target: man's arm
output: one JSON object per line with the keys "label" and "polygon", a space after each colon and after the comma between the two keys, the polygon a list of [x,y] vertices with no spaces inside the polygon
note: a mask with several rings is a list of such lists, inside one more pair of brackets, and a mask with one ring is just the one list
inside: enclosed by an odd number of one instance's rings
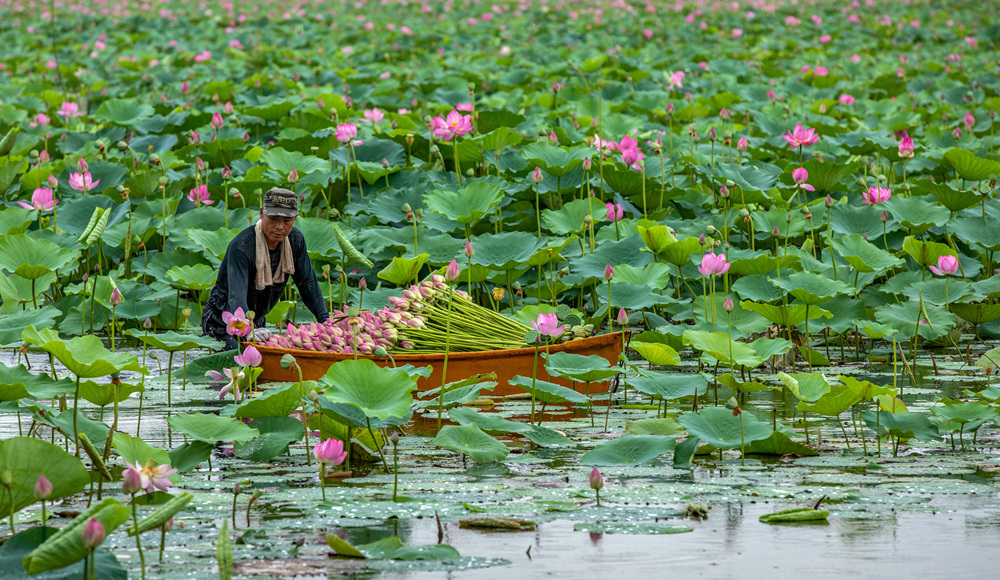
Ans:
{"label": "man's arm", "polygon": [[315,274],[313,266],[309,258],[304,239],[300,232],[294,241],[292,249],[295,262],[295,269],[294,280],[305,305],[313,314],[319,322],[323,322],[330,316]]}

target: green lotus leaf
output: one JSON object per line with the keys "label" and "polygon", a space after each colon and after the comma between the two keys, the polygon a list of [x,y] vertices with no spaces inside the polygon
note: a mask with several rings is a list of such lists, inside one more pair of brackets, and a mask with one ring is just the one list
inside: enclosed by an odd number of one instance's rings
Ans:
{"label": "green lotus leaf", "polygon": [[472,259],[472,263],[503,271],[518,268],[525,264],[532,264],[531,259],[533,255],[547,245],[547,240],[538,239],[536,235],[525,232],[504,232],[497,234],[485,234],[473,238],[472,243],[476,253]]}
{"label": "green lotus leaf", "polygon": [[792,455],[806,457],[819,455],[818,451],[810,447],[801,444],[790,439],[787,434],[780,431],[773,431],[770,436],[765,439],[757,440],[747,445],[745,449],[747,454],[771,455],[780,456]]}
{"label": "green lotus leaf", "polygon": [[836,203],[830,210],[830,227],[833,232],[846,236],[857,236],[860,240],[866,233],[871,240],[882,236],[884,226],[887,233],[899,228],[894,219],[890,217],[889,221],[885,225],[881,221],[881,211],[873,207],[852,205],[845,203]]}
{"label": "green lotus leaf", "polygon": [[134,384],[122,383],[118,385],[110,384],[98,384],[92,381],[84,381],[80,383],[79,393],[81,397],[95,405],[102,407],[113,403],[116,401],[121,402],[128,399],[133,393],[145,391],[144,385],[138,384]]}
{"label": "green lotus leaf", "polygon": [[921,234],[932,226],[943,226],[949,221],[950,213],[946,208],[918,197],[911,197],[893,196],[884,204],[889,212],[896,221],[915,234]]}
{"label": "green lotus leaf", "polygon": [[495,184],[482,182],[474,182],[461,189],[456,191],[444,189],[438,189],[425,194],[425,206],[433,212],[439,213],[460,224],[475,224],[484,216],[491,213],[494,209],[504,198],[504,193],[502,188]]}
{"label": "green lotus leaf", "polygon": [[198,348],[219,349],[225,346],[223,342],[204,335],[182,334],[172,331],[156,334],[151,334],[142,329],[128,329],[124,333],[144,343],[149,347],[164,350],[168,352],[178,352]]}
{"label": "green lotus leaf", "polygon": [[111,375],[126,370],[148,374],[148,369],[140,365],[135,355],[124,353],[113,353],[106,349],[100,339],[93,335],[82,336],[67,340],[61,340],[56,332],[48,329],[38,330],[33,326],[29,326],[22,333],[23,340],[50,353],[80,379],[93,378]]}
{"label": "green lotus leaf", "polygon": [[443,427],[434,439],[429,443],[433,446],[440,447],[466,455],[478,462],[485,462],[502,461],[509,453],[508,447],[482,431],[476,424],[469,424],[462,426],[456,426],[450,425]]}
{"label": "green lotus leaf", "polygon": [[893,436],[903,440],[916,438],[922,441],[938,441],[942,439],[939,428],[925,415],[920,413],[904,413],[896,414],[886,411],[879,411],[877,417],[873,411],[862,411],[861,416],[865,423],[872,429],[883,433],[887,432]]}
{"label": "green lotus leaf", "polygon": [[998,418],[998,412],[995,406],[981,402],[966,402],[945,398],[943,398],[938,402],[943,404],[931,407],[931,412],[944,419],[961,424],[990,421]]}
{"label": "green lotus leaf", "polygon": [[686,330],[683,336],[685,344],[689,344],[696,350],[703,352],[726,364],[732,363],[750,368],[757,368],[763,361],[750,346],[742,342],[734,341],[724,332],[713,332],[693,330]]}
{"label": "green lotus leaf", "polygon": [[217,415],[200,413],[187,413],[173,416],[167,419],[169,426],[173,429],[200,441],[211,443],[225,441],[246,442],[259,436],[259,430],[248,427],[239,419],[221,417]]}
{"label": "green lotus leaf", "polygon": [[168,454],[170,467],[178,469],[180,473],[186,473],[194,470],[202,463],[209,460],[214,449],[214,445],[203,441],[192,441],[170,450]]}
{"label": "green lotus leaf", "polygon": [[612,440],[603,442],[582,456],[578,462],[582,465],[606,466],[611,465],[635,465],[653,463],[659,456],[673,451],[676,445],[676,440],[672,437],[667,437],[656,435],[634,435],[626,434]]}
{"label": "green lotus leaf", "polygon": [[763,254],[750,258],[745,258],[733,259],[731,263],[730,273],[742,276],[761,276],[779,268],[783,271],[787,271],[797,267],[801,259],[799,256],[791,255],[783,255],[779,257],[775,257],[768,254]]}
{"label": "green lotus leaf", "polygon": [[644,376],[626,379],[626,382],[640,392],[659,400],[674,400],[682,397],[703,395],[707,392],[708,386],[707,380],[703,375],[691,373],[677,374],[655,373],[651,371],[644,371]]}
{"label": "green lotus leaf", "polygon": [[[222,414],[229,416],[254,419],[272,416],[285,417],[301,407],[301,399],[300,388],[297,383],[291,383],[280,387],[269,388],[257,397],[245,399],[238,404],[227,408]],[[306,390],[311,390],[307,385]]]}
{"label": "green lotus leaf", "polygon": [[780,371],[777,375],[779,379],[798,400],[802,401],[815,402],[828,393],[831,389],[831,385],[822,373],[802,373],[788,374]]}
{"label": "green lotus leaf", "polygon": [[323,395],[331,402],[352,405],[358,408],[369,418],[376,418],[382,420],[406,415],[414,401],[412,393],[416,388],[416,383],[404,373],[379,367],[369,359],[341,361],[332,365],[319,383],[328,387]]}
{"label": "green lotus leaf", "polygon": [[384,538],[375,542],[353,546],[333,534],[326,534],[327,542],[337,555],[347,557],[361,558],[373,560],[430,561],[448,561],[460,559],[460,553],[453,547],[447,544],[437,544],[421,546],[404,546],[398,537]]}
{"label": "green lotus leaf", "polygon": [[972,151],[962,148],[954,148],[944,153],[944,158],[955,170],[962,179],[969,181],[982,181],[988,179],[992,176],[1000,174],[1000,163],[995,161],[981,158],[975,155]]}
{"label": "green lotus leaf", "polygon": [[[138,464],[143,466],[150,462],[154,465],[166,465],[170,463],[170,458],[167,451],[150,445],[140,438],[131,436],[126,433],[114,433],[112,440],[112,445],[125,462],[132,465]],[[179,481],[179,476],[170,477],[175,482]]]}
{"label": "green lotus leaf", "polygon": [[36,217],[34,210],[27,209],[18,206],[14,207],[10,207],[0,210],[0,235],[4,236],[24,233],[23,232],[35,221]]}
{"label": "green lotus leaf", "polygon": [[791,294],[805,304],[815,305],[841,294],[854,294],[854,288],[838,280],[833,280],[822,275],[809,272],[795,272],[788,276],[770,279],[771,283]]}
{"label": "green lotus leaf", "polygon": [[502,418],[492,414],[479,413],[472,408],[464,407],[459,407],[449,411],[449,418],[460,425],[476,424],[481,430],[490,435],[497,435],[507,433],[517,433],[522,434],[531,430],[532,426],[527,424]]}
{"label": "green lotus leaf", "polygon": [[58,446],[38,439],[26,437],[11,437],[0,442],[0,465],[4,471],[10,472],[10,488],[0,495],[0,509],[9,514],[35,503],[34,486],[39,476],[44,474],[53,486],[52,501],[79,493],[90,481],[90,475],[81,460],[68,453]]}
{"label": "green lotus leaf", "polygon": [[922,267],[932,266],[937,266],[938,260],[941,256],[951,256],[955,257],[955,251],[945,244],[934,242],[921,241],[912,236],[908,236],[903,240],[902,249]]}
{"label": "green lotus leaf", "polygon": [[[8,539],[0,549],[0,577],[10,580],[26,580],[30,578],[25,571],[22,563],[24,559],[58,531],[58,528],[36,526],[20,532]],[[103,580],[128,580],[128,572],[121,565],[111,550],[102,546],[94,550],[94,576]],[[47,580],[76,580],[90,574],[85,572],[84,561],[81,560],[38,577]]]}
{"label": "green lotus leaf", "polygon": [[[956,316],[943,307],[925,303],[924,311],[930,320],[926,320],[921,312],[921,306],[920,302],[909,301],[901,304],[889,304],[878,307],[875,311],[876,320],[895,329],[905,338],[912,338],[917,331],[921,337],[930,341],[944,336],[950,332],[956,321]],[[918,323],[918,317],[923,322]]]}
{"label": "green lotus leaf", "polygon": [[832,385],[829,392],[821,397],[813,403],[808,403],[805,401],[800,401],[797,406],[798,410],[826,416],[836,417],[851,407],[863,400],[860,394],[854,389],[849,388],[845,385]]}
{"label": "green lotus leaf", "polygon": [[57,381],[53,380],[49,375],[32,373],[22,365],[14,366],[2,365],[0,369],[0,401],[14,401],[24,398],[32,398],[42,400],[46,400],[62,396],[75,390],[74,382],[68,378]]}
{"label": "green lotus leaf", "polygon": [[329,160],[325,160],[311,155],[307,155],[294,151],[287,151],[281,147],[273,147],[264,152],[261,156],[261,161],[276,171],[287,176],[294,168],[300,176],[316,171],[329,172],[333,169]]}
{"label": "green lotus leaf", "polygon": [[132,126],[145,119],[152,116],[155,112],[154,108],[150,105],[132,100],[124,99],[111,99],[103,102],[94,114],[94,117],[98,120],[125,126]]}
{"label": "green lotus leaf", "polygon": [[36,280],[49,273],[54,272],[71,265],[75,267],[80,255],[78,250],[63,248],[54,243],[44,239],[36,239],[23,234],[13,234],[0,237],[0,269],[5,270],[31,280]]}
{"label": "green lotus leaf", "polygon": [[109,535],[130,517],[130,510],[115,499],[107,498],[79,514],[71,523],[49,537],[23,560],[23,569],[30,575],[68,566],[83,559],[89,551],[84,544],[82,534],[83,526],[92,518],[96,518],[103,526],[106,534]]}
{"label": "green lotus leaf", "polygon": [[542,357],[546,359],[545,366],[546,370],[550,375],[564,378],[571,381],[581,382],[607,381],[622,371],[619,367],[611,367],[606,359],[598,355],[592,355],[588,356],[564,352],[557,352],[546,356],[543,352]]}
{"label": "green lotus leaf", "polygon": [[949,310],[964,320],[976,325],[987,323],[1000,317],[1000,304],[980,303],[953,303],[948,304]]}
{"label": "green lotus leaf", "polygon": [[635,350],[648,362],[652,365],[661,366],[672,366],[680,363],[680,357],[675,349],[682,347],[675,344],[679,341],[674,338],[647,332],[640,335],[634,340],[630,342],[629,347]]}
{"label": "green lotus leaf", "polygon": [[300,420],[286,416],[269,416],[259,418],[252,421],[248,427],[260,431],[260,436],[245,442],[236,442],[234,453],[238,457],[252,461],[262,463],[269,461],[275,457],[288,451],[289,445],[302,439],[305,430]]}
{"label": "green lotus leaf", "polygon": [[215,284],[218,274],[216,269],[204,264],[198,264],[187,266],[177,266],[170,268],[165,275],[173,282],[175,286],[186,289],[199,291],[210,288]]}
{"label": "green lotus leaf", "polygon": [[521,149],[520,153],[528,162],[541,168],[546,173],[555,177],[560,177],[567,174],[576,167],[582,164],[583,159],[590,157],[594,151],[590,148],[580,146],[566,149],[543,142],[536,142],[525,146]]}
{"label": "green lotus leaf", "polygon": [[682,266],[690,263],[690,256],[702,252],[702,246],[696,237],[688,237],[672,243],[666,243],[656,255],[667,262],[676,266]]}
{"label": "green lotus leaf", "polygon": [[629,421],[626,426],[626,432],[632,435],[655,435],[675,438],[684,436],[683,428],[673,419],[665,417],[659,418],[641,419],[633,421]]}
{"label": "green lotus leaf", "polygon": [[750,343],[750,347],[755,351],[762,360],[767,360],[776,355],[784,354],[793,347],[793,343],[784,338],[778,338],[772,339],[761,337]]}
{"label": "green lotus leaf", "polygon": [[181,243],[182,247],[196,251],[201,253],[207,257],[221,260],[225,255],[230,243],[242,230],[237,228],[229,229],[224,227],[214,231],[202,229],[190,228],[184,232],[190,243],[185,244]]}
{"label": "green lotus leaf", "polygon": [[718,449],[738,449],[742,446],[753,441],[765,439],[774,431],[769,423],[759,421],[752,413],[746,411],[736,416],[728,409],[724,407],[709,407],[697,412],[686,412],[679,417],[678,421],[689,434],[697,437]]}
{"label": "green lotus leaf", "polygon": [[592,211],[600,215],[599,211],[606,206],[595,200],[577,200],[568,201],[559,210],[546,209],[542,210],[542,217],[546,230],[558,235],[564,235],[573,233],[578,234],[583,232],[585,227],[584,218]]}
{"label": "green lotus leaf", "polygon": [[394,257],[389,265],[378,272],[377,277],[399,286],[405,286],[411,283],[415,280],[424,264],[430,256],[425,253],[421,253],[415,258]]}
{"label": "green lotus leaf", "polygon": [[520,387],[529,394],[533,392],[537,400],[544,404],[552,404],[569,403],[585,405],[591,405],[591,400],[586,395],[565,387],[549,382],[536,379],[533,384],[532,378],[518,375],[509,380],[509,384]]}
{"label": "green lotus leaf", "polygon": [[956,189],[947,183],[940,183],[934,182],[928,179],[919,179],[911,183],[911,193],[930,194],[948,210],[951,212],[957,212],[971,207],[980,203],[982,198],[971,190],[963,190]]}
{"label": "green lotus leaf", "polygon": [[990,216],[976,216],[950,220],[947,229],[961,240],[981,247],[992,252],[1000,249],[1000,228],[996,228],[996,219]]}

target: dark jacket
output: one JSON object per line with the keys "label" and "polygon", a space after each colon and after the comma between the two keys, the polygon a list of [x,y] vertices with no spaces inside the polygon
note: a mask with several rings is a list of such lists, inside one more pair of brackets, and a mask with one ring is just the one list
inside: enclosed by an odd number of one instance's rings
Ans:
{"label": "dark jacket", "polygon": [[[234,312],[241,307],[245,312],[254,311],[254,327],[262,327],[265,322],[265,316],[280,300],[289,277],[293,278],[305,305],[319,321],[325,320],[329,315],[308,254],[303,234],[296,228],[292,228],[287,238],[290,242],[295,268],[295,275],[286,276],[284,282],[273,284],[258,292],[254,283],[257,274],[255,255],[255,226],[250,226],[238,234],[229,245],[220,267],[217,279],[204,310],[202,324],[205,333],[217,337],[227,334],[221,317],[223,311]],[[273,275],[277,273],[280,260],[280,244],[276,249],[269,251]]]}

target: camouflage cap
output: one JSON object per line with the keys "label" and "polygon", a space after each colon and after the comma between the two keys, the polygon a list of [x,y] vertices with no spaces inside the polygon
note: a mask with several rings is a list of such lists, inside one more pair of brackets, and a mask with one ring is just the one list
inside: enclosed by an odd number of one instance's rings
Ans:
{"label": "camouflage cap", "polygon": [[296,193],[287,189],[279,188],[272,188],[264,194],[262,205],[263,213],[268,216],[295,217],[298,215],[298,197]]}

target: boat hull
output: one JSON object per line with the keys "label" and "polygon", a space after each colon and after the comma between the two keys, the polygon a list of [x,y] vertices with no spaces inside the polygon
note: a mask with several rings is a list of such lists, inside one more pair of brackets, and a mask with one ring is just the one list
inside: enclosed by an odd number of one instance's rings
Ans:
{"label": "boat hull", "polygon": [[[509,380],[517,375],[532,377],[535,352],[533,347],[514,349],[451,353],[448,358],[448,381],[453,382],[479,374],[495,373],[498,384],[491,394],[502,396],[524,393],[522,389],[508,384]],[[319,380],[335,362],[354,358],[353,354],[345,354],[287,349],[260,345],[256,345],[262,356],[260,381],[266,382],[279,381],[289,382],[298,380],[298,373],[294,370],[281,368],[280,360],[283,355],[290,354],[294,356],[305,380]],[[583,355],[597,355],[608,360],[610,364],[617,365],[623,346],[624,330],[540,348],[540,353],[548,349],[549,353],[562,352]],[[424,391],[441,387],[444,353],[420,354],[408,354],[400,353],[392,356],[396,365],[433,366],[429,378],[417,378],[418,389]],[[571,383],[560,378],[548,376],[541,358],[537,368],[537,378],[572,388]],[[370,359],[380,366],[393,366],[388,358],[359,355],[357,357]],[[590,393],[607,391],[609,382],[590,384]]]}

